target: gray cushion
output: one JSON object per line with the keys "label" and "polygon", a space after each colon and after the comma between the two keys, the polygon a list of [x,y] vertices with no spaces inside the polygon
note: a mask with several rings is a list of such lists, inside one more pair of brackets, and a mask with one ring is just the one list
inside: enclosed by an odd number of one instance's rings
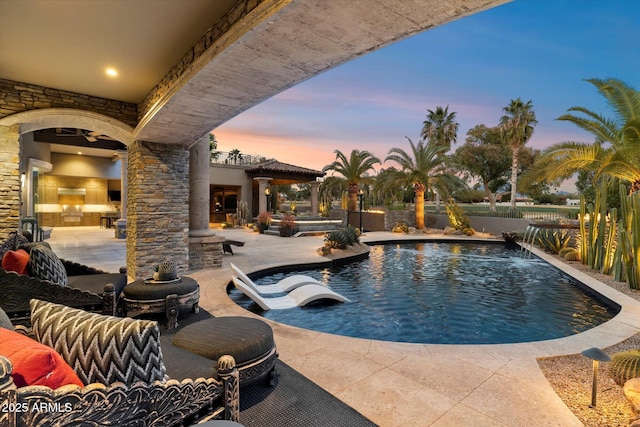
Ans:
{"label": "gray cushion", "polygon": [[11,321],[8,316],[2,308],[0,306],[0,327],[7,329],[14,330],[14,327]]}
{"label": "gray cushion", "polygon": [[229,355],[233,356],[239,368],[263,357],[275,347],[272,328],[266,323],[258,319],[231,316],[210,319],[199,321],[185,327],[177,332],[173,340],[174,345],[213,360],[217,359],[224,355]]}
{"label": "gray cushion", "polygon": [[166,369],[164,365],[160,345],[160,334],[157,322],[100,315],[48,302],[31,299],[31,322],[36,339],[41,343],[49,346],[56,350],[75,371],[85,384],[96,382],[110,384],[117,381],[129,384],[139,381],[150,383],[156,380],[165,380]]}
{"label": "gray cushion", "polygon": [[48,280],[54,283],[65,285],[68,283],[66,271],[62,262],[52,250],[42,245],[37,245],[30,250],[29,269],[31,276],[44,280]]}

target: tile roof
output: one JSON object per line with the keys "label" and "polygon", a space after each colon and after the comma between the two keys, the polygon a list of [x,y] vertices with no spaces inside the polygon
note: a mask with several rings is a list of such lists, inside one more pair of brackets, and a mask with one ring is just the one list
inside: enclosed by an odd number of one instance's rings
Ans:
{"label": "tile roof", "polygon": [[293,165],[277,161],[274,159],[272,160],[268,160],[257,164],[247,169],[247,173],[253,174],[259,172],[274,172],[283,173],[300,174],[321,177],[325,175],[324,172]]}

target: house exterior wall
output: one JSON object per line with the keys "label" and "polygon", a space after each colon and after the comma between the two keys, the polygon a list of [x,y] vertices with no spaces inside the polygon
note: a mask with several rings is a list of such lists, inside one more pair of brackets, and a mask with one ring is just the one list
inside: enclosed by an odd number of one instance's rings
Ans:
{"label": "house exterior wall", "polygon": [[219,164],[211,164],[209,169],[210,185],[215,186],[240,186],[240,192],[238,201],[242,200],[247,202],[249,210],[248,215],[249,218],[258,214],[253,212],[252,211],[252,180],[246,173],[246,168],[242,166]]}

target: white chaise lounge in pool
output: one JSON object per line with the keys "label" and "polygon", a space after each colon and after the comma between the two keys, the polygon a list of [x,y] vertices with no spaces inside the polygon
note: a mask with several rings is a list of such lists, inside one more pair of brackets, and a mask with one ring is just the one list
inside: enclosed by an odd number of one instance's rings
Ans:
{"label": "white chaise lounge in pool", "polygon": [[265,298],[258,294],[251,285],[246,284],[236,276],[232,276],[232,280],[235,286],[248,297],[250,298],[264,310],[279,309],[287,309],[305,305],[313,301],[324,299],[332,299],[341,302],[349,301],[348,299],[326,287],[322,285],[312,284],[303,285],[293,290],[284,296]]}
{"label": "white chaise lounge in pool", "polygon": [[275,284],[267,285],[257,285],[243,272],[235,265],[232,262],[230,265],[235,275],[246,284],[251,286],[259,295],[264,295],[289,292],[301,286],[311,284],[326,286],[325,284],[309,276],[303,275],[291,275],[281,280]]}

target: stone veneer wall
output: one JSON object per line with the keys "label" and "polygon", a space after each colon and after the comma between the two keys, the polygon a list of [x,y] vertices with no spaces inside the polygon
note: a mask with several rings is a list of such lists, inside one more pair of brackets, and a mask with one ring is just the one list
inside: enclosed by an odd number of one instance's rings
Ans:
{"label": "stone veneer wall", "polygon": [[49,108],[74,108],[103,114],[114,118],[135,127],[138,122],[138,116],[137,105],[113,100],[96,97],[19,82],[4,79],[0,79],[0,119],[21,112]]}
{"label": "stone veneer wall", "polygon": [[[394,226],[400,222],[404,223],[410,227],[415,227],[416,224],[415,219],[415,209],[406,209],[404,210],[385,210],[385,214],[384,225],[385,229],[389,231],[393,229]],[[425,222],[426,224],[426,217]]]}
{"label": "stone veneer wall", "polygon": [[11,126],[0,126],[0,241],[4,240],[7,236],[9,232],[14,231],[19,227],[19,223],[21,199],[21,183],[19,167],[20,163],[21,147],[19,129],[19,125]]}
{"label": "stone veneer wall", "polygon": [[223,35],[237,22],[249,13],[265,0],[239,0],[234,7],[208,30],[188,52],[182,58],[149,93],[139,105],[139,121],[143,118],[154,104],[165,96],[173,87],[185,71],[189,70],[192,64]]}
{"label": "stone veneer wall", "polygon": [[183,147],[140,141],[136,141],[128,147],[127,245],[126,257],[128,274],[136,279],[152,277],[154,266],[163,261],[168,260],[174,261],[178,267],[179,274],[184,274],[188,270],[189,247],[189,177],[189,150]]}
{"label": "stone veneer wall", "polygon": [[222,267],[222,260],[223,256],[222,243],[224,242],[225,238],[221,236],[214,236],[193,237],[193,236],[189,237],[189,270],[198,270],[206,268],[218,268]]}

